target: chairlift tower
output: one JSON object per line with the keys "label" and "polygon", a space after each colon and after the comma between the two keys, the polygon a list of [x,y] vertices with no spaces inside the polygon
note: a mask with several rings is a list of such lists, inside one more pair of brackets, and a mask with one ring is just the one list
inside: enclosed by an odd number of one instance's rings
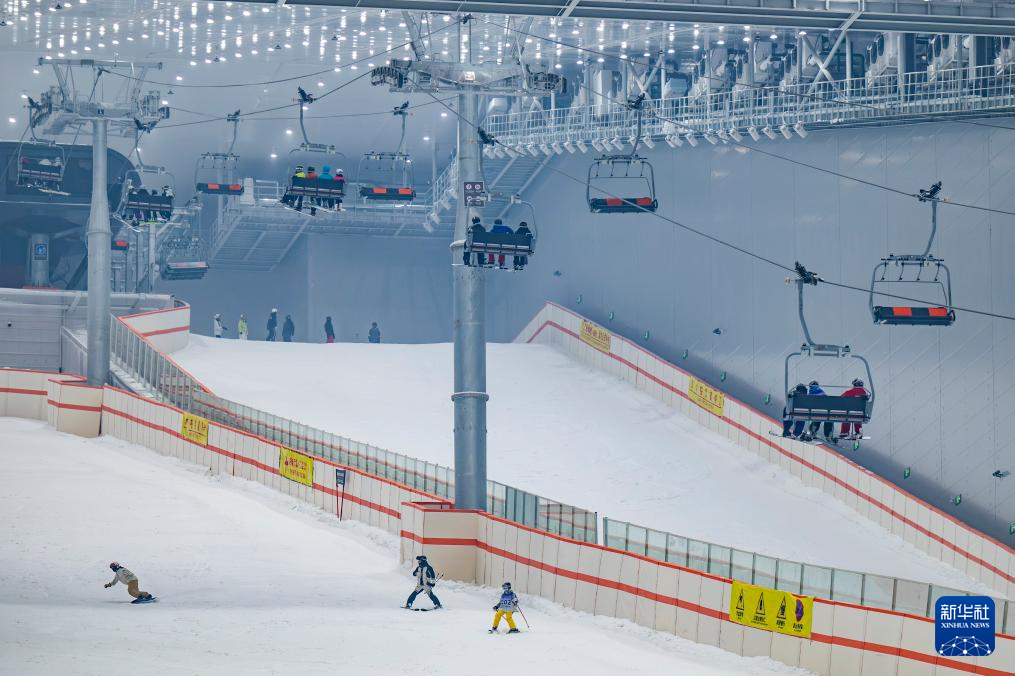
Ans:
{"label": "chairlift tower", "polygon": [[[88,274],[87,339],[88,356],[87,377],[89,385],[102,386],[108,381],[111,274],[111,234],[108,198],[107,138],[110,128],[118,135],[128,137],[142,130],[149,131],[160,121],[169,117],[169,108],[160,105],[161,97],[158,91],[141,92],[148,70],[161,70],[162,63],[143,63],[86,59],[59,59],[39,58],[38,65],[52,65],[58,83],[42,94],[38,103],[32,102],[29,124],[32,128],[53,136],[63,133],[92,133],[93,148],[91,205],[87,231]],[[100,79],[107,74],[113,74],[120,87],[100,87]],[[97,92],[116,91],[113,99],[99,100]]]}
{"label": "chairlift tower", "polygon": [[[463,258],[468,226],[485,202],[482,168],[482,145],[494,141],[480,129],[479,111],[481,98],[487,96],[539,96],[564,91],[565,80],[552,72],[534,72],[521,61],[524,44],[517,40],[513,56],[502,63],[472,64],[472,48],[467,59],[443,61],[423,53],[424,35],[421,31],[422,23],[406,11],[404,16],[412,38],[413,59],[392,61],[371,71],[371,84],[386,85],[395,93],[425,93],[435,95],[457,92],[457,148],[458,178],[455,228],[451,249],[453,276],[454,391],[452,395],[454,408],[455,508],[487,510],[486,445],[486,406],[489,396],[486,391],[485,296],[484,274],[481,268],[464,265]],[[471,15],[458,17],[458,31],[471,30]],[[455,44],[462,46],[460,34]]]}

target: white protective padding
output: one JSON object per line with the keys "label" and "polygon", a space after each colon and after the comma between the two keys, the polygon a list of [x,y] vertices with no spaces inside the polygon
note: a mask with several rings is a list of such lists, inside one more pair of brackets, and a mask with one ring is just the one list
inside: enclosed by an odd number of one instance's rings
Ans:
{"label": "white protective padding", "polygon": [[155,348],[164,353],[168,354],[185,348],[189,341],[191,321],[190,305],[182,304],[177,307],[128,315],[118,318],[124,323],[150,342]]}
{"label": "white protective padding", "polygon": [[64,375],[48,378],[45,383],[47,394],[47,421],[58,431],[88,438],[98,437],[100,430],[103,396],[103,388],[90,386],[77,377]]}
{"label": "white protective padding", "polygon": [[536,342],[554,347],[582,363],[615,375],[686,415],[799,477],[806,484],[832,495],[860,514],[880,524],[933,557],[961,570],[992,588],[1005,591],[1009,599],[1015,596],[1015,550],[952,518],[852,462],[831,448],[772,438],[767,432],[778,427],[778,422],[726,393],[723,417],[718,417],[688,400],[687,391],[690,375],[675,365],[665,361],[624,337],[611,333],[609,355],[592,347],[579,339],[583,316],[553,303],[546,303],[516,338],[514,342]]}

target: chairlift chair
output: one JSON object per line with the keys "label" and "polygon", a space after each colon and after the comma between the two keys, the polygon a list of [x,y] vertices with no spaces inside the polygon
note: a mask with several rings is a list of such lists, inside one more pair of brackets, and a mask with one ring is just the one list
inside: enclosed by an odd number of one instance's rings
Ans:
{"label": "chairlift chair", "polygon": [[198,193],[225,196],[238,196],[243,194],[243,185],[238,173],[238,166],[239,156],[232,153],[237,137],[237,130],[240,114],[239,110],[226,117],[233,126],[232,140],[226,152],[205,152],[198,158],[195,168],[195,188]]}
{"label": "chairlift chair", "polygon": [[[467,229],[464,254],[464,261],[466,265],[482,267],[499,267],[492,262],[495,256],[505,261],[505,266],[499,266],[506,270],[506,260],[508,256],[512,257],[514,270],[521,270],[528,262],[528,257],[534,254],[534,247],[538,232],[535,220],[535,213],[531,203],[520,199],[518,195],[512,195],[510,203],[524,205],[528,210],[531,220],[519,222],[519,227],[509,232],[493,232],[490,224],[479,224],[484,227],[477,228],[470,225]],[[527,232],[518,232],[522,223],[526,224]]]}
{"label": "chairlift chair", "polygon": [[416,193],[413,187],[413,170],[411,157],[405,150],[406,121],[409,114],[408,110],[409,102],[407,101],[392,111],[393,115],[400,118],[401,126],[401,135],[397,149],[393,152],[367,152],[360,161],[356,173],[360,197],[367,201],[399,202],[408,203],[415,199]]}
{"label": "chairlift chair", "polygon": [[162,260],[160,266],[161,276],[167,280],[195,280],[203,278],[209,269],[205,248],[199,238],[185,233],[181,235],[168,237],[162,247]]}
{"label": "chairlift chair", "polygon": [[[164,167],[140,163],[134,171],[128,172],[127,179],[124,185],[119,211],[119,217],[128,222],[166,222],[172,217],[176,186],[174,177]],[[168,183],[162,183],[166,178],[159,179],[160,187],[155,187],[155,183],[146,182],[144,178],[145,174],[162,177],[168,177]]]}
{"label": "chairlift chair", "polygon": [[631,153],[606,155],[596,158],[589,167],[586,185],[586,200],[592,213],[614,214],[627,213],[656,212],[658,205],[655,188],[654,169],[647,159],[637,154],[638,146],[642,138],[642,110],[644,94],[629,100],[628,107],[637,112],[637,131]]}
{"label": "chairlift chair", "polygon": [[303,142],[291,151],[287,185],[280,202],[284,207],[302,211],[304,199],[310,199],[310,212],[313,216],[318,209],[339,209],[345,194],[345,180],[335,180],[341,173],[340,169],[332,167],[336,172],[331,179],[323,179],[319,177],[296,177],[296,167],[301,166],[308,170],[311,166],[319,170],[326,164],[335,162],[327,157],[339,158],[346,157],[336,150],[335,146],[310,142],[305,129],[304,118],[304,108],[314,102],[315,98],[300,87],[298,91],[299,95],[299,121]]}
{"label": "chairlift chair", "polygon": [[70,194],[62,189],[67,159],[67,154],[63,147],[53,142],[45,142],[34,139],[19,144],[17,159],[17,186],[32,188],[43,193],[65,196]]}
{"label": "chairlift chair", "polygon": [[[957,317],[951,306],[952,298],[950,272],[943,260],[930,254],[937,228],[937,205],[942,199],[938,197],[941,187],[940,181],[929,189],[920,191],[919,201],[930,202],[932,211],[932,226],[929,240],[923,254],[901,255],[892,254],[881,259],[872,272],[869,300],[870,311],[875,324],[895,326],[951,326]],[[876,305],[875,300],[879,288],[889,284],[923,285],[915,288],[933,288],[943,303],[939,305],[895,306]],[[934,268],[933,279],[924,274],[927,268]],[[889,268],[897,270],[897,276],[889,275]]]}
{"label": "chairlift chair", "polygon": [[[798,350],[787,355],[784,364],[784,390],[787,394],[786,403],[786,419],[796,422],[805,421],[820,423],[850,423],[865,424],[871,419],[875,395],[873,378],[869,363],[864,357],[853,353],[849,345],[819,344],[812,340],[804,313],[804,285],[816,286],[821,277],[796,263],[797,277],[786,279],[787,283],[796,283],[798,291],[798,314],[805,341]],[[862,363],[867,376],[866,385],[869,397],[849,397],[828,393],[830,389],[845,391],[849,386],[830,384],[821,384],[827,395],[813,395],[793,392],[790,385],[790,365],[793,361],[808,358],[846,358],[857,359]]]}

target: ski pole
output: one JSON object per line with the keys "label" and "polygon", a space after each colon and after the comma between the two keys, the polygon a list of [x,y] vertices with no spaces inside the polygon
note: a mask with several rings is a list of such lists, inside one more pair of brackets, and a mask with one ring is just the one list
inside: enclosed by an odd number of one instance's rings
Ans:
{"label": "ski pole", "polygon": [[525,622],[527,629],[531,629],[531,627],[526,618],[522,609],[518,605],[518,610],[522,617]]}

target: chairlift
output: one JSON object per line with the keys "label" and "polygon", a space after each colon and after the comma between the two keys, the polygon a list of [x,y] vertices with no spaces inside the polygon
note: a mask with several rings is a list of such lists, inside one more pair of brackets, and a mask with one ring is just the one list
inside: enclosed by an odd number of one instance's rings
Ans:
{"label": "chairlift", "polygon": [[507,256],[512,257],[512,270],[522,270],[528,263],[528,257],[534,254],[534,246],[538,231],[536,227],[535,213],[531,203],[520,199],[519,195],[511,195],[511,203],[524,205],[528,210],[530,217],[529,221],[520,221],[518,227],[514,229],[496,222],[488,229],[480,222],[474,222],[467,228],[463,261],[466,266],[507,269]]}
{"label": "chairlift", "polygon": [[631,153],[623,154],[604,155],[594,160],[588,171],[586,186],[586,200],[592,213],[602,213],[606,214],[655,212],[658,207],[655,188],[654,169],[647,159],[636,154],[642,137],[642,109],[645,98],[643,94],[628,100],[628,107],[637,112],[637,131]]}
{"label": "chairlift", "polygon": [[357,170],[357,179],[360,197],[367,201],[410,202],[415,198],[416,193],[413,187],[413,170],[411,157],[405,150],[406,125],[409,102],[407,101],[392,111],[393,115],[400,118],[401,124],[400,140],[396,152],[367,152],[360,161]]}
{"label": "chairlift", "polygon": [[195,280],[203,278],[209,269],[205,248],[199,237],[186,233],[169,237],[163,243],[160,269],[162,278],[168,280]]}
{"label": "chairlift", "polygon": [[[144,223],[164,223],[172,218],[175,195],[175,178],[162,166],[139,164],[134,171],[129,173],[123,188],[119,216],[124,220],[133,224]],[[153,180],[145,180],[146,175],[161,177]]]}
{"label": "chairlift", "polygon": [[238,173],[238,166],[239,156],[232,153],[237,139],[238,124],[241,112],[237,110],[226,118],[232,125],[232,140],[226,152],[210,152],[204,153],[198,158],[195,168],[195,188],[198,193],[225,196],[238,196],[243,194],[243,185]]}
{"label": "chairlift", "polygon": [[[952,298],[950,272],[943,260],[930,254],[937,230],[937,205],[943,199],[938,196],[942,185],[940,180],[928,189],[919,191],[919,201],[931,203],[932,225],[929,239],[923,254],[901,255],[891,254],[879,262],[873,270],[869,297],[869,305],[874,323],[893,326],[951,326],[957,317],[951,306]],[[896,306],[875,305],[875,298],[879,288],[888,284],[912,284],[928,286],[935,290],[935,295],[943,301],[940,305]],[[888,274],[890,268],[897,272],[897,276]],[[927,272],[927,268],[933,268],[933,278]]]}
{"label": "chairlift", "polygon": [[[316,215],[317,209],[339,210],[345,194],[345,173],[333,163],[328,157],[338,158],[346,156],[336,150],[335,146],[310,142],[305,129],[304,118],[304,109],[314,102],[315,98],[299,86],[299,120],[303,143],[289,152],[290,162],[287,184],[280,203],[287,208],[302,212],[305,199],[310,201],[309,215]],[[334,173],[322,176],[325,166]]]}
{"label": "chairlift", "polygon": [[64,196],[71,194],[63,190],[63,181],[67,158],[65,149],[54,142],[45,142],[34,138],[30,141],[19,143],[17,159],[17,179],[16,183],[18,187],[32,188],[43,193]]}
{"label": "chairlift", "polygon": [[[797,278],[787,278],[786,282],[796,284],[798,291],[798,313],[805,340],[798,351],[788,354],[785,359],[784,374],[784,390],[787,394],[786,403],[786,419],[794,421],[806,421],[821,423],[851,423],[864,424],[870,421],[875,397],[874,383],[869,363],[864,357],[853,353],[849,345],[819,344],[812,340],[804,313],[804,295],[805,285],[816,286],[821,279],[816,273],[808,271],[802,264],[796,263]],[[806,358],[845,358],[846,356],[862,362],[867,377],[866,384],[870,396],[841,396],[828,390],[847,390],[850,386],[821,384],[827,395],[814,395],[794,392],[790,385],[790,361]]]}

